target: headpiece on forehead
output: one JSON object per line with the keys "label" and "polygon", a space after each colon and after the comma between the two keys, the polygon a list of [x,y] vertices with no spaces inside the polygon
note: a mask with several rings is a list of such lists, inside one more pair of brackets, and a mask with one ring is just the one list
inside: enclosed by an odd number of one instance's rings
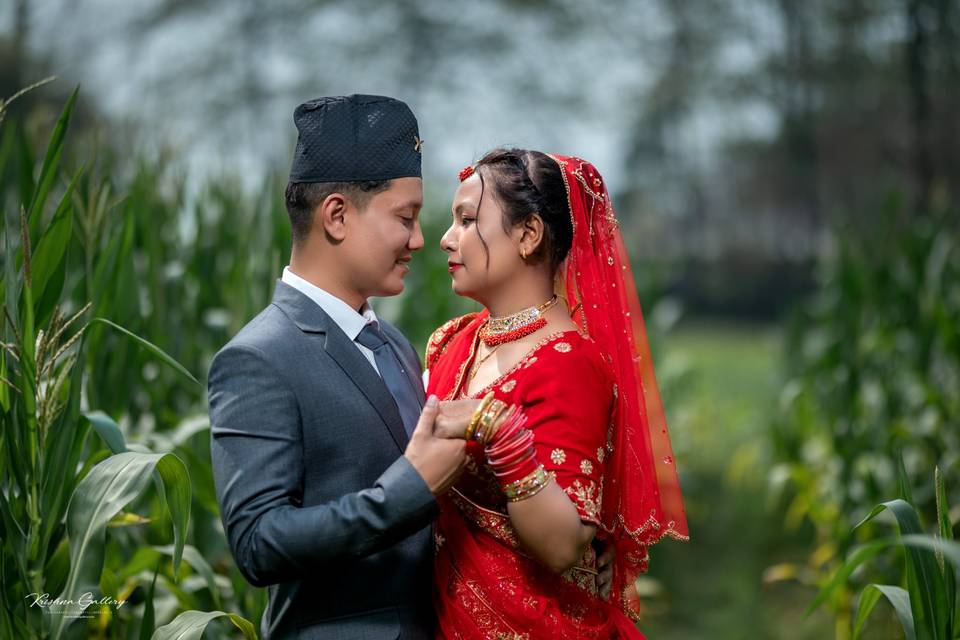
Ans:
{"label": "headpiece on forehead", "polygon": [[417,120],[408,106],[403,102],[389,97],[357,94],[348,96],[324,97],[304,102],[294,110],[294,120],[299,134],[290,174],[290,182],[352,182],[377,181],[405,177],[421,177],[421,150],[423,142],[419,136]]}

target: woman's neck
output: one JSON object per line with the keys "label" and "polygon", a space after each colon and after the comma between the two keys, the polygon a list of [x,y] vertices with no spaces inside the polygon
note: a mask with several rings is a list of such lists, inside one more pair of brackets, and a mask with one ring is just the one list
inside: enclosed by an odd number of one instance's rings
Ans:
{"label": "woman's neck", "polygon": [[517,290],[494,296],[484,304],[492,317],[501,317],[511,315],[528,308],[538,306],[551,299],[554,294],[552,288],[549,283],[544,286],[535,288],[529,287],[517,288]]}

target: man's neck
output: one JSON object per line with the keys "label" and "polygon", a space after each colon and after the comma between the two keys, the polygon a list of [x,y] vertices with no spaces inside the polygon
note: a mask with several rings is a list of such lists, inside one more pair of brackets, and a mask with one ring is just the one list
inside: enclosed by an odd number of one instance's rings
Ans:
{"label": "man's neck", "polygon": [[338,298],[360,313],[366,301],[366,297],[362,294],[353,290],[338,279],[337,279],[333,269],[329,269],[318,260],[307,261],[299,258],[295,251],[291,257],[289,268],[294,274],[317,287]]}

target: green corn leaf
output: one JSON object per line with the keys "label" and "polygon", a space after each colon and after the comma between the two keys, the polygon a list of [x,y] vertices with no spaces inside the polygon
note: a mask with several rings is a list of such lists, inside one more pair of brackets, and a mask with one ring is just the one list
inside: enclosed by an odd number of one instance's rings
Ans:
{"label": "green corn leaf", "polygon": [[[949,512],[949,504],[947,497],[945,485],[939,467],[935,467],[935,491],[939,537],[947,542],[953,540],[953,532]],[[942,551],[936,551],[936,558],[943,577],[946,594],[945,598],[948,603],[956,602],[957,590],[957,578],[955,572],[950,570],[945,565]],[[947,626],[948,632],[956,629],[956,608],[950,607],[947,612],[948,621]]]}
{"label": "green corn leaf", "polygon": [[[154,565],[164,556],[172,557],[176,551],[175,547],[171,545],[162,546],[144,547],[139,548],[134,555],[118,572],[118,578],[122,580],[128,579]],[[222,606],[219,591],[217,586],[215,573],[201,553],[194,547],[186,544],[183,549],[183,561],[193,568],[203,579],[211,593],[216,607]]]}
{"label": "green corn leaf", "polygon": [[81,169],[72,178],[59,204],[50,224],[44,232],[37,245],[32,257],[33,277],[33,291],[35,303],[35,315],[40,326],[45,325],[60,299],[64,283],[68,249],[72,235],[73,221],[72,193],[83,170]]}
{"label": "green corn leaf", "polygon": [[44,587],[46,592],[51,593],[60,593],[66,582],[70,567],[70,550],[67,538],[64,536],[60,538],[58,545],[45,566],[44,571]]}
{"label": "green corn leaf", "polygon": [[208,624],[215,619],[226,616],[240,630],[245,640],[256,640],[257,636],[253,624],[244,618],[236,614],[219,611],[206,612],[194,611],[186,611],[175,618],[172,622],[157,629],[151,640],[199,640]]}
{"label": "green corn leaf", "polygon": [[939,539],[933,536],[925,535],[909,534],[911,535],[902,536],[901,543],[908,548],[921,549],[925,551],[931,552],[929,555],[939,554],[953,565],[955,576],[960,577],[960,543],[950,540]]}
{"label": "green corn leaf", "polygon": [[19,135],[16,136],[17,140],[17,157],[19,200],[25,208],[32,199],[36,186],[33,175],[35,159],[26,136],[21,127],[18,127]]}
{"label": "green corn leaf", "polygon": [[[110,457],[94,467],[76,488],[68,508],[67,523],[70,542],[71,568],[61,599],[74,600],[96,589],[103,564],[107,523],[125,506],[138,497],[157,471],[162,479],[166,499],[174,530],[174,571],[179,567],[189,517],[190,501],[190,483],[186,466],[173,454],[148,454],[125,452]],[[63,612],[53,617],[51,635],[54,640],[58,640],[72,619],[64,615],[77,612],[66,606]]]}
{"label": "green corn leaf", "polygon": [[[17,269],[15,261],[9,258],[13,253],[13,247],[11,233],[16,233],[7,226],[5,216],[0,216],[3,221],[4,250],[3,281],[4,288],[2,301],[8,311],[11,318],[18,318],[19,310],[17,303],[19,294],[17,282]],[[12,328],[4,321],[4,333],[5,341],[12,341],[13,333]]]}
{"label": "green corn leaf", "polygon": [[154,632],[155,622],[154,597],[157,578],[160,571],[161,563],[157,562],[152,581],[147,593],[144,605],[144,613],[141,621],[140,630],[138,636],[140,640],[148,640]]}
{"label": "green corn leaf", "polygon": [[153,547],[146,546],[142,546],[137,548],[133,555],[117,572],[119,578],[125,581],[138,574],[145,571],[150,570],[157,565],[157,562],[161,560],[162,554]]}
{"label": "green corn leaf", "polygon": [[[23,525],[19,522],[12,509],[8,498],[4,492],[0,491],[0,518],[2,518],[2,526],[5,533],[4,538],[10,541],[18,540],[22,541],[26,539],[26,532]],[[2,444],[3,440],[0,440],[0,444]]]}
{"label": "green corn leaf", "polygon": [[898,474],[897,478],[898,482],[898,491],[900,498],[912,506],[914,505],[911,486],[909,479],[903,460],[902,454],[897,456],[897,470]]}
{"label": "green corn leaf", "polygon": [[3,136],[0,142],[0,184],[5,184],[5,173],[10,160],[14,153],[18,138],[15,127],[9,127],[2,129]]}
{"label": "green corn leaf", "polygon": [[829,598],[832,593],[841,585],[845,583],[849,577],[857,567],[873,558],[885,549],[897,543],[892,540],[879,540],[857,547],[850,556],[829,580],[806,610],[804,615],[808,616]]}
{"label": "green corn leaf", "polygon": [[68,99],[61,113],[50,140],[40,172],[39,178],[28,209],[31,244],[35,246],[40,234],[40,228],[42,221],[42,211],[47,198],[57,176],[64,143],[72,112],[74,108],[79,90],[78,85]]}
{"label": "green corn leaf", "polygon": [[102,412],[97,411],[83,414],[113,454],[121,453],[127,451],[125,439],[118,424],[109,416]]}
{"label": "green corn leaf", "polygon": [[[214,571],[199,551],[194,546],[186,545],[183,549],[183,559],[188,564],[203,578],[213,598],[215,607],[220,608],[222,605],[219,594],[219,590],[216,583]],[[174,547],[170,545],[153,547],[159,552],[166,555],[173,556],[175,552]]]}
{"label": "green corn leaf", "polygon": [[939,467],[935,467],[935,474],[936,503],[938,516],[939,533],[942,538],[946,540],[953,540],[953,529],[949,513],[950,509],[945,486]]}
{"label": "green corn leaf", "polygon": [[[83,368],[79,363],[83,362],[84,347],[82,338],[70,374],[67,403],[47,437],[46,464],[43,469],[42,490],[45,515],[42,527],[42,549],[48,549],[55,531],[61,530],[61,526],[68,502],[79,479],[76,472],[82,458],[90,427],[80,416],[81,393],[83,377]],[[48,463],[56,460],[56,464]]]}
{"label": "green corn leaf", "polygon": [[97,318],[91,319],[91,324],[99,322],[111,327],[128,337],[154,355],[162,361],[197,385],[202,386],[198,380],[181,364],[157,346],[124,328],[104,318]]}
{"label": "green corn leaf", "polygon": [[911,609],[909,592],[900,587],[887,585],[869,584],[862,592],[856,613],[852,640],[857,640],[860,636],[866,621],[881,596],[885,597],[893,607],[903,629],[905,640],[916,640],[913,617]]}
{"label": "green corn leaf", "polygon": [[[947,613],[954,608],[953,600],[948,601],[947,586],[933,553],[917,547],[908,547],[906,555],[907,567],[907,581],[914,621],[917,626],[919,636],[943,637],[949,625],[951,614]],[[895,517],[901,537],[909,535],[922,535],[923,531],[915,508],[902,498],[877,505],[866,518],[856,525],[855,529],[885,510],[889,510]]]}

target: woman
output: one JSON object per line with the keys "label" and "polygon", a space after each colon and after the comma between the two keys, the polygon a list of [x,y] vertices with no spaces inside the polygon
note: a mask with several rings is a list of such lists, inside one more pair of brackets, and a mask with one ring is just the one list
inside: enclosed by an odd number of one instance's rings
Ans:
{"label": "woman", "polygon": [[[448,257],[454,292],[480,302],[486,309],[448,322],[434,333],[427,346],[428,391],[443,400],[485,398],[467,432],[469,462],[465,473],[444,500],[436,529],[435,598],[440,638],[642,638],[633,625],[639,606],[633,583],[647,566],[647,548],[664,536],[687,539],[687,530],[678,483],[629,263],[603,180],[593,166],[579,159],[521,150],[496,150],[463,171],[453,205],[453,223],[440,242]],[[613,590],[609,603],[596,594],[596,556],[591,543],[596,536],[614,545]]]}

